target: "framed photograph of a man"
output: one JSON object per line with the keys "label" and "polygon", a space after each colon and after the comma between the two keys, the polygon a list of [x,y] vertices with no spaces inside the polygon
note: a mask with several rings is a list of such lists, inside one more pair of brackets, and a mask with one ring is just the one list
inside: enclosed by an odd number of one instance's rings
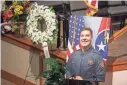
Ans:
{"label": "framed photograph of a man", "polygon": [[67,58],[66,67],[66,78],[69,79],[79,80],[96,81],[105,81],[105,62],[107,58],[108,47],[108,43],[110,27],[110,18],[102,17],[98,17],[80,16],[71,16],[70,19],[69,26],[69,30],[68,47],[67,54],[68,54]]}

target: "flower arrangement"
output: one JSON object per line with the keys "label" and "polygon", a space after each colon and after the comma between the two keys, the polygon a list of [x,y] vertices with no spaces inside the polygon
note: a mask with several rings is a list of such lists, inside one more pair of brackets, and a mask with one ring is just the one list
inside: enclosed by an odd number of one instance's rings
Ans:
{"label": "flower arrangement", "polygon": [[[25,24],[26,26],[25,22],[26,24],[26,19],[29,13],[29,11],[31,7],[31,3],[30,2],[25,0],[21,1],[14,0],[12,1],[2,1],[2,23],[10,23],[12,24],[8,25],[11,29],[12,33],[16,34],[16,36],[21,36],[21,35],[25,36],[25,26],[26,28]],[[4,28],[5,29],[6,29],[5,25]]]}
{"label": "flower arrangement", "polygon": [[9,20],[14,22],[23,21],[23,22],[26,21],[26,18],[29,12],[30,6],[30,2],[28,1],[3,1],[5,2],[1,5],[3,6],[2,10],[3,22],[5,22],[9,21]]}
{"label": "flower arrangement", "polygon": [[[26,31],[28,36],[29,36],[29,38],[34,42],[32,43],[39,44],[41,43],[43,46],[43,44],[48,42],[55,43],[55,42],[57,38],[57,29],[58,31],[57,26],[57,21],[55,13],[53,9],[48,7],[49,6],[39,5],[36,3],[35,3],[31,5],[31,8],[30,13],[27,18],[27,24],[26,22],[27,27]],[[42,19],[44,19],[46,26],[43,28],[39,28],[38,25],[38,21]],[[46,29],[43,31],[39,30],[41,29]]]}

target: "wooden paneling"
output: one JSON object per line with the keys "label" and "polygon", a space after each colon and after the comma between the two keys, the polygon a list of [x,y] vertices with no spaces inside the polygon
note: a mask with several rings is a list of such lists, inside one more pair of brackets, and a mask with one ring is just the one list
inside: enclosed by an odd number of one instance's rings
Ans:
{"label": "wooden paneling", "polygon": [[127,70],[127,60],[117,60],[119,61],[111,62],[107,62],[107,71],[109,72],[118,71]]}
{"label": "wooden paneling", "polygon": [[110,39],[109,38],[109,43],[110,43],[115,40],[119,37],[124,33],[127,31],[127,26],[126,26],[120,30],[112,35]]}
{"label": "wooden paneling", "polygon": [[[40,56],[44,55],[43,54],[43,50],[41,45],[33,45],[31,41],[27,38],[20,38],[13,36],[15,35],[9,34],[5,34],[5,35],[1,37],[1,39],[7,42],[15,45],[27,50],[29,50],[33,48],[39,50],[41,55]],[[62,52],[62,51],[56,49],[55,46],[56,46],[55,43],[52,47],[53,47],[52,50],[56,50],[52,52],[54,53],[53,54],[57,56],[58,58],[63,59],[65,60],[66,58],[66,52]],[[48,48],[49,46],[49,50],[51,50],[51,47],[49,44]],[[52,53],[51,51],[50,54]]]}
{"label": "wooden paneling", "polygon": [[[11,74],[3,70],[1,70],[1,78],[2,78],[13,83],[17,85],[23,85],[24,81],[25,80],[13,74]],[[26,80],[25,83],[25,85],[37,85]]]}

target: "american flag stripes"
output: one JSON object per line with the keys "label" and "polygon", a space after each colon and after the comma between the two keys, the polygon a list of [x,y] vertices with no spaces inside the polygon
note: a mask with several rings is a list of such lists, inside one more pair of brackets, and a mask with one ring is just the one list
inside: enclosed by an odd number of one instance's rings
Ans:
{"label": "american flag stripes", "polygon": [[80,32],[84,26],[84,17],[82,16],[70,16],[69,27],[69,33],[68,44],[68,48],[67,53],[69,57],[71,54],[72,53],[76,50],[80,49],[79,42]]}

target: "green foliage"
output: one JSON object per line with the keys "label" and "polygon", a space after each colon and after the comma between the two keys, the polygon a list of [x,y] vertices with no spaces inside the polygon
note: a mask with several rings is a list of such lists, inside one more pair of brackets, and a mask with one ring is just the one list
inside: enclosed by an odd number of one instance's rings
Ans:
{"label": "green foliage", "polygon": [[19,26],[17,25],[13,25],[12,27],[13,31],[18,32],[19,32]]}
{"label": "green foliage", "polygon": [[16,16],[16,15],[8,19],[8,21],[18,22],[21,21],[19,22],[23,21],[21,22],[26,22],[26,18],[28,14],[23,14]]}
{"label": "green foliage", "polygon": [[55,12],[54,8],[52,6],[48,9],[50,9],[50,11]]}
{"label": "green foliage", "polygon": [[45,60],[47,63],[48,64],[52,67],[51,68],[50,70],[47,70],[39,74],[40,75],[36,78],[38,79],[40,77],[44,77],[46,79],[45,84],[46,85],[64,85],[65,83],[65,77],[64,79],[65,75],[65,64],[61,62],[59,61],[61,60],[57,60],[54,58],[46,58]]}

